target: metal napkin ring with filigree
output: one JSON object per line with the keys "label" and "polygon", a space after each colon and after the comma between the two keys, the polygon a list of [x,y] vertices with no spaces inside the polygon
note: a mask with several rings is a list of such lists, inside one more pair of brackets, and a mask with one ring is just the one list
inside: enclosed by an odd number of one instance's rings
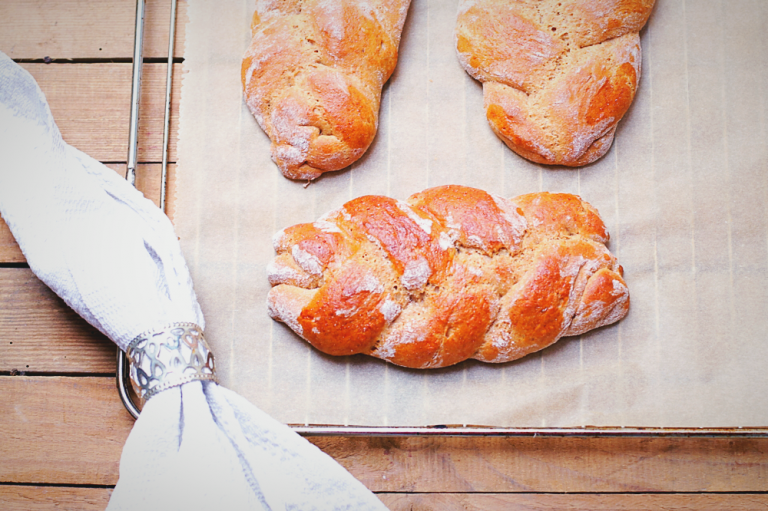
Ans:
{"label": "metal napkin ring with filigree", "polygon": [[141,334],[131,341],[126,351],[130,364],[130,378],[137,395],[146,400],[164,390],[196,380],[206,380],[217,381],[215,373],[214,358],[204,338],[201,328],[194,323],[177,323],[161,329],[149,331]]}

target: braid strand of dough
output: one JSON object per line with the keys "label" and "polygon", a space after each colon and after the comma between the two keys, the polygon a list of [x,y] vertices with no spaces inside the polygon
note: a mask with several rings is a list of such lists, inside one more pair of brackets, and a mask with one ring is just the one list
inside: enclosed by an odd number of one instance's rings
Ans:
{"label": "braid strand of dough", "polygon": [[268,310],[271,317],[282,322],[322,352],[332,355],[368,354],[402,366],[414,368],[441,368],[472,358],[485,362],[508,362],[547,347],[563,336],[576,335],[621,320],[629,310],[629,294],[620,265],[607,249],[608,233],[596,210],[577,196],[566,194],[536,193],[505,200],[474,188],[452,185],[429,189],[401,201],[381,196],[362,196],[310,224],[295,225],[277,233],[273,239],[277,255],[268,268],[269,281]]}
{"label": "braid strand of dough", "polygon": [[571,166],[583,166],[603,156],[611,146],[618,123],[630,107],[639,83],[641,68],[640,32],[652,10],[655,0],[460,0],[455,36],[459,60],[469,75],[483,83],[484,106],[491,128],[510,148],[521,156],[537,163]]}

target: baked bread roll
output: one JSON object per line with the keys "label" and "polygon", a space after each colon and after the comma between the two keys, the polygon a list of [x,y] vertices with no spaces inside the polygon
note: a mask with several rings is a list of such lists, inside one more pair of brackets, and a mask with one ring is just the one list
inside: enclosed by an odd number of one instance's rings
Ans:
{"label": "baked bread roll", "polygon": [[266,0],[257,2],[252,24],[252,40],[243,58],[241,70],[245,101],[261,127],[271,139],[272,158],[287,178],[312,180],[325,172],[345,168],[361,157],[370,145],[377,129],[381,89],[395,69],[400,38],[410,0]]}
{"label": "baked bread roll", "polygon": [[461,64],[472,77],[482,82],[486,115],[493,130],[511,149],[523,157],[538,163],[581,167],[596,160],[609,150],[619,121],[631,105],[638,85],[641,69],[641,54],[639,32],[646,23],[655,0],[460,0],[456,29],[456,47]]}
{"label": "baked bread roll", "polygon": [[277,233],[273,239],[277,255],[267,269],[272,288],[268,295],[269,316],[284,323],[319,350],[330,355],[368,354],[407,368],[440,368],[471,358],[486,362],[507,362],[545,348],[564,336],[577,335],[624,318],[629,308],[629,293],[616,258],[605,248],[609,236],[596,210],[575,195],[536,193],[507,200],[474,188],[442,185],[413,195],[404,202],[381,196],[365,196],[353,200],[311,224],[295,225]]}

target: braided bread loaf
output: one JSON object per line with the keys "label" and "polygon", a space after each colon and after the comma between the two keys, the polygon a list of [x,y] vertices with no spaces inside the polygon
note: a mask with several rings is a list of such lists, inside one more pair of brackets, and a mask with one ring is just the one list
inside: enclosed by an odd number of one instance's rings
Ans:
{"label": "braided bread loaf", "polygon": [[469,75],[483,83],[484,105],[491,128],[513,151],[533,162],[571,166],[587,165],[602,156],[610,149],[617,125],[632,103],[638,84],[641,68],[640,31],[650,15],[655,0],[461,0],[456,28],[456,45],[460,62]]}
{"label": "braided bread loaf", "polygon": [[322,352],[333,355],[369,354],[402,366],[417,368],[445,367],[472,358],[487,362],[507,362],[544,348],[563,336],[576,335],[617,321],[627,314],[630,299],[620,265],[604,246],[609,237],[597,212],[575,195],[538,193],[506,200],[477,189],[459,186],[442,186],[417,193],[404,202],[381,196],[364,196],[351,201],[313,223],[295,225],[277,233],[273,241],[277,254],[267,271],[272,288],[268,296],[269,316],[284,323]]}
{"label": "braided bread loaf", "polygon": [[342,169],[360,158],[370,145],[377,130],[379,105],[383,85],[394,71],[400,38],[410,0],[265,0],[257,3],[252,24],[252,40],[243,58],[241,72],[246,103],[262,128],[272,140],[272,158],[286,177],[293,179],[315,179],[324,172]]}

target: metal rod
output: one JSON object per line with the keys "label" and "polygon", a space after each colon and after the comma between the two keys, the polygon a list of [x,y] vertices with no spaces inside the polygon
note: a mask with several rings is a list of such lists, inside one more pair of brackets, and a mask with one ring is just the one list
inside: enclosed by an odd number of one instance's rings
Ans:
{"label": "metal rod", "polygon": [[[139,106],[141,91],[141,80],[143,60],[143,40],[144,34],[145,0],[137,0],[135,26],[131,99],[129,126],[129,136],[126,179],[131,185],[135,187],[136,177]],[[129,363],[124,352],[118,349],[117,354],[117,365],[116,384],[120,398],[125,407],[134,418],[138,418],[140,411],[133,402],[128,391],[129,379],[127,372]]]}
{"label": "metal rod", "polygon": [[128,149],[126,178],[130,184],[135,186],[137,159],[138,127],[139,115],[139,105],[141,93],[141,81],[143,58],[143,44],[145,0],[137,0],[136,12],[135,29],[132,82]]}
{"label": "metal rod", "polygon": [[122,350],[118,349],[117,352],[117,375],[116,380],[118,392],[122,402],[129,413],[137,420],[140,414],[140,410],[133,402],[130,395],[128,386],[129,378],[128,374],[129,361],[127,360],[127,356]]}
{"label": "metal rod", "polygon": [[324,426],[302,426],[292,425],[292,430],[303,436],[347,436],[392,437],[427,436],[456,437],[602,437],[737,437],[768,438],[768,428],[640,428],[636,427],[602,428],[593,427],[573,428],[507,428],[459,426],[395,427]]}
{"label": "metal rod", "polygon": [[175,40],[176,12],[177,6],[177,0],[172,0],[169,33],[168,60],[167,67],[166,87],[165,110],[163,141],[161,183],[160,202],[160,209],[166,212],[166,199],[168,151],[169,139],[171,91],[172,87],[173,63]]}

